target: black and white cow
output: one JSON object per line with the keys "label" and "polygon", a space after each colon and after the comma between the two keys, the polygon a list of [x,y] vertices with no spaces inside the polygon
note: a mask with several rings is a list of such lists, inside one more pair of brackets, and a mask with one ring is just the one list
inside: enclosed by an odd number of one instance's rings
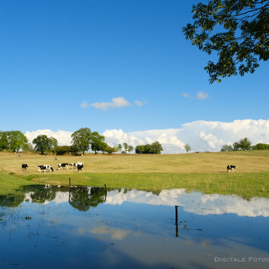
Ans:
{"label": "black and white cow", "polygon": [[22,170],[25,170],[26,171],[29,166],[29,164],[22,164]]}
{"label": "black and white cow", "polygon": [[71,163],[69,164],[73,170],[74,167],[77,167],[77,163]]}
{"label": "black and white cow", "polygon": [[83,165],[84,164],[78,164],[77,167],[78,172],[81,171],[82,171]]}
{"label": "black and white cow", "polygon": [[232,171],[232,172],[237,171],[236,166],[234,165],[228,165],[227,167],[227,171],[228,173]]}
{"label": "black and white cow", "polygon": [[45,171],[51,172],[49,171],[54,172],[54,170],[52,166],[50,165],[38,165],[38,172],[42,172],[40,171],[47,172]]}
{"label": "black and white cow", "polygon": [[58,170],[60,170],[64,168],[68,169],[68,163],[60,163],[62,164],[58,164]]}

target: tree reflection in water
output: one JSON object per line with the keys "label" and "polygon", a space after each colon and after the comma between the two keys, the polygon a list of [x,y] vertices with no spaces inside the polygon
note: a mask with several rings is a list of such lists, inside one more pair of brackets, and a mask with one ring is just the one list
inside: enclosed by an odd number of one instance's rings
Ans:
{"label": "tree reflection in water", "polygon": [[0,195],[0,206],[5,207],[18,207],[23,201],[27,201],[26,197],[26,193],[30,194],[30,197],[33,203],[38,203],[43,204],[47,202],[52,201],[56,198],[56,194],[58,191],[66,193],[70,192],[69,193],[69,202],[71,206],[81,211],[88,211],[92,207],[97,207],[99,203],[104,203],[106,198],[106,188],[96,187],[79,186],[70,188],[66,187],[60,187],[52,186],[49,188],[44,187],[44,185],[28,185],[30,186],[25,186],[21,189],[17,190],[15,194],[9,195]]}
{"label": "tree reflection in water", "polygon": [[79,210],[80,211],[87,211],[92,207],[97,207],[99,203],[104,203],[106,194],[105,188],[93,187],[92,188],[84,186],[78,186],[80,187],[72,188],[70,190],[70,200],[69,202],[71,206]]}
{"label": "tree reflection in water", "polygon": [[[182,189],[166,190],[156,193],[145,191],[122,189],[109,189],[106,194],[106,188],[81,186],[75,187],[56,187],[46,188],[42,186],[28,186],[8,196],[0,196],[0,229],[1,233],[0,266],[15,265],[21,269],[36,268],[75,268],[88,269],[90,263],[92,268],[118,269],[127,267],[132,269],[141,268],[145,269],[168,268],[222,268],[224,264],[214,262],[215,257],[226,258],[232,255],[239,259],[246,257],[266,257],[269,250],[267,229],[269,216],[268,199],[252,199],[248,201],[236,196],[227,196],[215,194],[211,195],[196,192],[188,193]],[[259,263],[258,268],[268,268],[268,263]],[[234,268],[243,268],[238,264],[233,264]]]}

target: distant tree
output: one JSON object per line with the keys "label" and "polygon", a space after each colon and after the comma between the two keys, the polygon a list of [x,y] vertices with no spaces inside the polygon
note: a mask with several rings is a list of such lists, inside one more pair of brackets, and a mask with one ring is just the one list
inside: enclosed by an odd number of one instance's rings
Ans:
{"label": "distant tree", "polygon": [[71,146],[66,146],[66,145],[64,146],[57,146],[56,151],[56,155],[65,155],[67,153],[69,154],[71,151],[72,153]]}
{"label": "distant tree", "polygon": [[117,152],[121,152],[122,150],[122,146],[123,145],[119,144],[118,143]]}
{"label": "distant tree", "polygon": [[128,152],[128,144],[127,143],[123,143],[124,148],[125,152]]}
{"label": "distant tree", "polygon": [[27,147],[26,145],[25,151],[32,152],[34,151],[34,148],[32,144],[31,143],[27,143]]}
{"label": "distant tree", "polygon": [[253,73],[259,65],[258,60],[268,61],[269,57],[269,0],[210,0],[207,4],[199,3],[192,8],[194,23],[182,28],[187,40],[191,39],[192,45],[197,45],[199,49],[209,54],[213,51],[216,51],[219,57],[217,64],[210,61],[205,69],[209,74],[211,84],[215,81],[221,82],[221,78],[228,77],[239,74],[242,76],[248,72]]}
{"label": "distant tree", "polygon": [[128,150],[127,150],[129,154],[132,150],[133,152],[133,147],[134,146],[128,145]]}
{"label": "distant tree", "polygon": [[138,145],[137,147],[136,145],[135,152],[137,154],[141,154],[145,152],[145,146],[143,145]]}
{"label": "distant tree", "polygon": [[77,150],[78,151],[82,151],[84,155],[84,153],[89,150],[90,146],[91,138],[91,130],[88,128],[82,128],[72,133],[71,138],[72,136],[72,142],[73,149]]}
{"label": "distant tree", "polygon": [[55,153],[58,145],[58,142],[56,138],[52,137],[50,137],[49,140],[49,150],[53,152],[54,155],[54,151]]}
{"label": "distant tree", "polygon": [[121,152],[123,154],[127,154],[129,151],[129,153],[134,150],[133,146],[126,144],[128,143],[123,143],[124,151],[122,151],[122,147],[120,143],[117,148],[116,148],[118,152]]}
{"label": "distant tree", "polygon": [[233,151],[233,147],[230,145],[223,145],[221,149],[221,152],[224,152]]}
{"label": "distant tree", "polygon": [[27,140],[26,136],[19,131],[9,131],[5,132],[0,132],[0,150],[5,150],[16,151],[27,148],[28,138]]}
{"label": "distant tree", "polygon": [[269,144],[268,144],[259,143],[251,148],[254,150],[262,150],[269,149]]}
{"label": "distant tree", "polygon": [[187,153],[191,150],[191,148],[189,144],[185,144],[185,146],[184,147]]}
{"label": "distant tree", "polygon": [[161,154],[161,151],[163,151],[163,149],[161,145],[157,140],[156,142],[154,142],[151,144],[150,153],[155,154]]}
{"label": "distant tree", "polygon": [[138,154],[160,154],[163,149],[161,145],[157,140],[156,142],[155,142],[150,145],[151,144],[144,145],[140,145],[136,146],[135,151]]}
{"label": "distant tree", "polygon": [[52,142],[50,138],[47,137],[47,135],[40,135],[36,137],[32,142],[34,145],[35,143],[35,149],[36,151],[40,151],[42,155],[43,153],[44,155],[44,152],[50,149],[51,145]]}
{"label": "distant tree", "polygon": [[72,147],[71,145],[70,151],[72,155],[77,155],[80,150],[78,146],[77,145],[73,145]]}
{"label": "distant tree", "polygon": [[91,134],[91,148],[93,152],[94,150],[96,155],[97,153],[97,151],[104,151],[107,145],[108,144],[104,143],[105,139],[105,137],[101,135],[97,132],[96,131]]}
{"label": "distant tree", "polygon": [[1,132],[0,130],[0,148],[1,152],[3,150],[7,150],[8,148],[7,132]]}
{"label": "distant tree", "polygon": [[111,153],[117,152],[117,148],[115,147],[113,147],[107,146],[105,150],[108,154],[113,154]]}
{"label": "distant tree", "polygon": [[251,142],[252,141],[248,140],[248,138],[243,138],[245,139],[241,139],[239,142],[235,142],[233,145],[233,147],[235,151],[242,150],[250,150],[251,148]]}

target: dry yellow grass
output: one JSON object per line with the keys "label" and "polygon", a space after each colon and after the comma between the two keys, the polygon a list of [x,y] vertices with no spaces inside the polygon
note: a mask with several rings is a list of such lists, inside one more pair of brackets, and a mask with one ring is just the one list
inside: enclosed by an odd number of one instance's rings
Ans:
{"label": "dry yellow grass", "polygon": [[[54,169],[57,168],[58,163],[68,163],[80,161],[86,164],[82,172],[101,173],[226,173],[226,169],[227,165],[236,165],[238,168],[238,172],[262,172],[269,171],[269,156],[268,151],[254,152],[234,152],[224,153],[220,152],[214,153],[198,153],[162,155],[139,155],[135,154],[123,155],[119,154],[117,155],[89,154],[82,157],[78,157],[70,155],[58,156],[53,155],[43,156],[37,154],[23,153],[21,157],[14,153],[10,153],[0,152],[0,171],[6,173],[25,174],[37,174],[37,166],[41,164],[47,164],[52,165]],[[60,170],[56,170],[55,173],[67,174],[74,173],[76,169]],[[21,170],[21,163],[31,164],[26,172]]]}

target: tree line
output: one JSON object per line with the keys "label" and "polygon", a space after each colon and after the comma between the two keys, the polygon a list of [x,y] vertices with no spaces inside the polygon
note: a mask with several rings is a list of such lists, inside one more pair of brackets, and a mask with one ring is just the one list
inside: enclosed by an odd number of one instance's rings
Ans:
{"label": "tree line", "polygon": [[222,146],[221,151],[224,152],[232,151],[236,151],[245,150],[243,151],[252,150],[262,150],[269,149],[269,144],[259,143],[255,145],[252,146],[251,144],[252,144],[250,140],[248,138],[244,138],[237,142],[233,143],[233,145],[226,145]]}
{"label": "tree line", "polygon": [[[32,144],[28,142],[26,136],[19,131],[8,131],[4,132],[0,131],[0,151],[8,151],[17,152],[21,150],[25,151],[40,152],[42,155],[46,152],[52,152],[53,154],[60,155],[68,154],[77,155],[81,152],[83,154],[91,149],[96,155],[98,151],[99,152],[111,154],[117,152],[124,154],[130,153],[134,150],[133,146],[123,143],[123,145],[119,144],[118,143],[118,147],[112,147],[108,145],[105,141],[105,137],[101,135],[96,131],[92,132],[89,128],[80,128],[80,129],[71,134],[71,145],[58,146],[58,142],[56,138],[45,135],[39,135],[33,139]],[[155,142],[150,145],[139,146],[140,150],[136,149],[136,153],[153,154],[160,154],[163,149],[159,143],[160,142]],[[143,150],[140,149],[144,146]]]}
{"label": "tree line", "polygon": [[163,151],[163,149],[161,145],[157,140],[156,142],[155,142],[151,144],[144,145],[140,145],[136,147],[135,152],[138,154],[161,154],[161,151]]}

